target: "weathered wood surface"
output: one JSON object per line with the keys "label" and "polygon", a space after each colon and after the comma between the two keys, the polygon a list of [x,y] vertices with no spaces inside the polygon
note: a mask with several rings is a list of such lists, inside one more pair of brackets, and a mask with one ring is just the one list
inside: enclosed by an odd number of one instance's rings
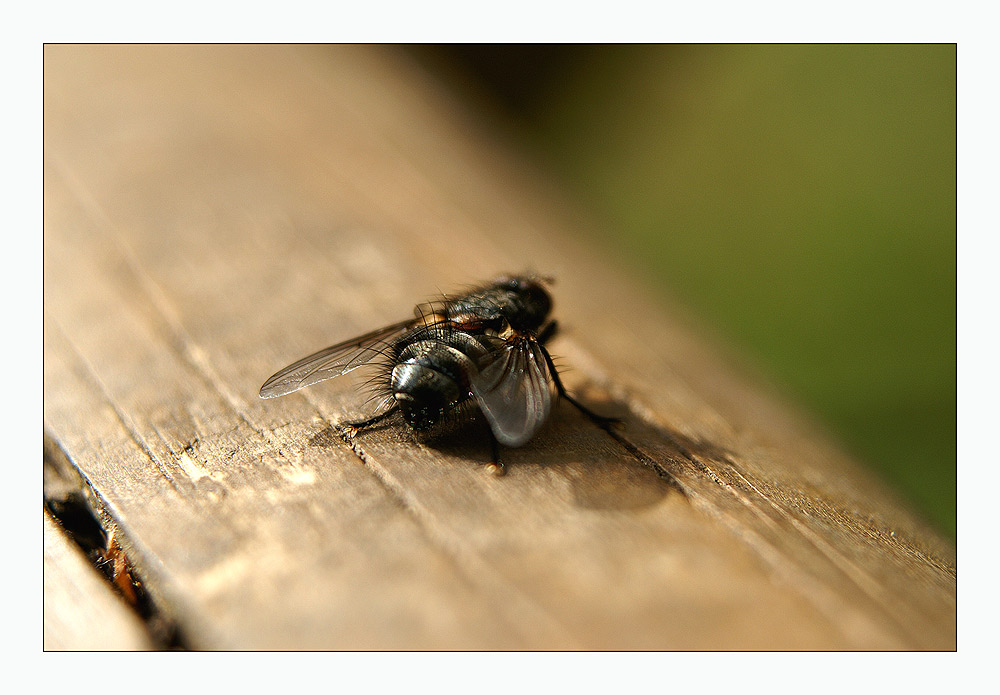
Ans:
{"label": "weathered wood surface", "polygon": [[[955,649],[955,551],[805,421],[735,371],[679,318],[576,238],[578,221],[537,174],[513,156],[427,76],[392,51],[368,47],[45,47],[45,431],[81,472],[155,602],[176,621],[187,644],[193,648],[477,649]],[[480,425],[433,448],[391,428],[357,438],[353,449],[331,431],[331,423],[359,413],[358,380],[341,378],[278,400],[260,401],[256,390],[275,369],[320,347],[408,315],[416,301],[443,290],[529,266],[556,275],[556,314],[566,332],[552,342],[568,383],[595,406],[624,414],[617,440],[565,406],[527,447],[503,452],[510,474],[497,480],[483,472],[490,453]]]}

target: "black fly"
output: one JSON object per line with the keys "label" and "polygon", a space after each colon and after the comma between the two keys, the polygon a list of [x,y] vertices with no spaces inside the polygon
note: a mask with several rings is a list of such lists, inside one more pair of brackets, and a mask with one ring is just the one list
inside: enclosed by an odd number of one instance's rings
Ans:
{"label": "black fly", "polygon": [[609,420],[593,413],[567,394],[544,343],[556,333],[556,321],[548,319],[553,302],[542,278],[524,275],[502,277],[459,296],[417,305],[414,318],[393,324],[327,348],[285,367],[268,379],[260,389],[261,398],[279,397],[378,360],[383,370],[375,381],[380,400],[371,418],[347,425],[357,430],[376,424],[399,411],[409,426],[419,432],[430,430],[451,414],[473,402],[483,412],[494,437],[494,461],[497,473],[503,471],[497,459],[496,442],[514,448],[530,440],[549,417],[553,400],[552,388],[594,421],[604,425]]}

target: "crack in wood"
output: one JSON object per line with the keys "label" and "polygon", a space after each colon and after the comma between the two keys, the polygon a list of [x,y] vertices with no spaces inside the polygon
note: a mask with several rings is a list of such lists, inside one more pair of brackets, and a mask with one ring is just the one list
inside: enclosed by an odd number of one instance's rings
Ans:
{"label": "crack in wood", "polygon": [[46,431],[43,435],[44,507],[65,533],[68,539],[77,546],[99,575],[139,618],[154,648],[158,650],[186,650],[187,645],[179,625],[159,608],[136,573],[134,564],[118,540],[123,533],[101,501],[101,497],[82,471],[77,467],[51,434]]}

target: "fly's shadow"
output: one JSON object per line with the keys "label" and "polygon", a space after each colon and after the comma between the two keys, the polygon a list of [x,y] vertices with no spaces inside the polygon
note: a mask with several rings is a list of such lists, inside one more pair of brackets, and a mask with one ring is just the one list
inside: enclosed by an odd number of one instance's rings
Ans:
{"label": "fly's shadow", "polygon": [[[512,474],[545,470],[560,476],[568,482],[574,504],[581,508],[593,510],[641,510],[658,504],[673,494],[686,498],[688,494],[679,479],[685,470],[704,469],[706,462],[733,465],[731,452],[708,441],[688,437],[675,430],[647,423],[621,401],[604,401],[594,409],[614,416],[618,422],[597,424],[563,402],[556,408],[547,426],[525,447],[499,449],[500,457]],[[402,443],[417,441],[448,456],[488,464],[490,459],[489,427],[482,417],[473,412],[432,435],[417,435],[402,424],[389,420],[356,433],[343,426],[328,426],[311,437],[308,445],[323,448],[349,443],[353,447],[364,447],[364,437],[375,436]],[[635,442],[657,442],[655,456]]]}

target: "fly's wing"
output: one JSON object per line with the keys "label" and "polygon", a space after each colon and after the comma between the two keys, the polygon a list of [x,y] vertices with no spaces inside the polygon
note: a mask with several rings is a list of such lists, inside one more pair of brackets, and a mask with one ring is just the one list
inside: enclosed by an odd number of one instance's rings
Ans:
{"label": "fly's wing", "polygon": [[365,364],[384,354],[384,350],[395,338],[404,333],[414,325],[415,321],[411,319],[390,325],[363,335],[326,348],[304,358],[282,369],[268,379],[260,389],[260,398],[270,398],[284,395],[324,380],[339,376]]}
{"label": "fly's wing", "polygon": [[543,347],[535,340],[517,340],[491,353],[488,360],[471,382],[471,389],[497,440],[508,447],[521,446],[530,440],[547,419],[551,410],[553,398],[551,383],[552,379]]}

